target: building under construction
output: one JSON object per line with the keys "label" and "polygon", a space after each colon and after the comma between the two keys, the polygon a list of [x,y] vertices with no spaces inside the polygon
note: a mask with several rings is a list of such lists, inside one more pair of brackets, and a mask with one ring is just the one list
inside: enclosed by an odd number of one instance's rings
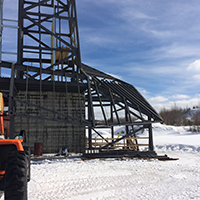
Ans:
{"label": "building under construction", "polygon": [[[7,77],[0,76],[0,91],[4,96],[5,106],[9,109],[4,113],[9,121],[9,136],[12,138],[22,130],[26,131],[28,138],[28,143],[33,151],[34,144],[39,142],[43,143],[43,152],[58,152],[59,148],[66,147],[71,152],[77,152],[97,156],[103,153],[109,155],[129,153],[136,156],[141,156],[154,155],[153,146],[152,127],[152,123],[162,122],[161,118],[155,110],[133,86],[125,82],[82,63],[81,58],[79,40],[79,35],[75,0],[38,0],[30,1],[20,0],[18,7],[18,18],[16,27],[18,35],[17,40],[17,62],[11,62],[2,60],[2,39],[1,44],[0,56],[1,60],[0,64],[1,72],[6,69],[11,74]],[[1,11],[0,20],[0,34],[1,40],[4,29],[9,28],[6,24],[10,19],[3,19],[3,0],[0,0]],[[117,137],[115,131],[115,126],[125,126],[125,132]],[[110,132],[110,138],[104,138],[99,129],[108,128]],[[137,134],[146,128],[148,131],[148,136],[142,138]]]}

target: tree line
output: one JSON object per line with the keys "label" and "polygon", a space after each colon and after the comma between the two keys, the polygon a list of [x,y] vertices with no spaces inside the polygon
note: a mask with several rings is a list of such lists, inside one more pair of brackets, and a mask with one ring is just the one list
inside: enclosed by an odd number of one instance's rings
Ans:
{"label": "tree line", "polygon": [[175,105],[170,108],[171,109],[162,108],[159,114],[163,119],[165,124],[169,125],[180,126],[191,126],[192,131],[196,131],[200,132],[200,109],[197,107],[193,107],[193,109],[187,108],[180,108],[176,105]]}

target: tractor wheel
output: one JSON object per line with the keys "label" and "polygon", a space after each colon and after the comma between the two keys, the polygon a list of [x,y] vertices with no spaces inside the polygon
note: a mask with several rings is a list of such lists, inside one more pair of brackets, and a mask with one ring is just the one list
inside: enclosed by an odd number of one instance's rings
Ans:
{"label": "tractor wheel", "polygon": [[26,146],[22,147],[24,148],[24,151],[26,155],[27,163],[27,182],[31,181],[30,180],[30,154],[31,156],[30,151],[30,147]]}
{"label": "tractor wheel", "polygon": [[27,161],[26,157],[25,152],[21,151],[14,151],[9,154],[7,164],[5,175],[4,184],[4,195],[6,200],[27,200]]}

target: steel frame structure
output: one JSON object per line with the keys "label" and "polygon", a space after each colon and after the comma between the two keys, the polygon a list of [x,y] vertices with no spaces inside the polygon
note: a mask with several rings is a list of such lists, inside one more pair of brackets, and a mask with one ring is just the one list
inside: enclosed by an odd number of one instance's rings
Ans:
{"label": "steel frame structure", "polygon": [[[98,128],[110,128],[113,141],[99,148],[99,152],[114,146],[115,143],[129,136],[136,138],[137,132],[148,128],[149,136],[148,150],[153,152],[152,123],[158,122],[162,122],[161,117],[137,90],[131,85],[125,82],[82,63],[80,51],[78,26],[75,0],[37,0],[33,1],[19,0],[18,36],[18,50],[17,63],[13,63],[1,61],[0,67],[11,69],[11,74],[10,78],[0,78],[0,90],[4,93],[4,97],[8,99],[8,111],[11,118],[11,136],[13,131],[13,121],[15,116],[38,118],[71,124],[85,126],[88,130],[89,151],[93,149],[92,140],[92,131],[96,132],[100,137],[106,140],[98,130]],[[79,115],[73,116],[67,112],[64,113],[54,109],[47,109],[42,103],[42,94],[46,91],[51,91],[54,95],[54,101],[58,92],[65,92],[67,103],[69,99],[69,92],[77,93],[78,97],[78,106],[74,108]],[[40,111],[38,116],[32,115],[25,109],[25,111],[16,112],[15,105],[17,101],[25,105],[25,108],[29,106],[37,107]],[[28,99],[28,91],[38,91],[40,94],[40,105],[31,103]],[[114,138],[114,126],[125,126],[126,132],[122,137]],[[25,91],[24,99],[16,98],[16,93],[21,90]],[[83,97],[85,104],[85,114],[81,113]],[[52,114],[52,117],[46,117],[43,113],[44,111]],[[134,143],[138,143],[137,138]],[[139,147],[136,148],[139,152]]]}

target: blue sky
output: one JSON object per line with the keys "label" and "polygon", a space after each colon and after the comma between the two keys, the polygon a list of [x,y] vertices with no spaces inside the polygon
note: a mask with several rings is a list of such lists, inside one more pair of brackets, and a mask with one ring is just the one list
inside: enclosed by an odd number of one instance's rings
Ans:
{"label": "blue sky", "polygon": [[194,0],[190,1],[186,0],[170,0],[166,1],[154,0],[142,0],[138,1],[134,0],[128,0],[124,1],[116,0],[103,0],[99,1],[89,0],[77,0],[78,16],[79,21],[80,39],[82,54],[82,61],[100,70],[119,76],[121,79],[130,83],[138,89],[157,110],[164,106],[169,107],[175,103],[177,106],[188,107],[199,104],[200,94],[199,88],[200,82],[200,14],[199,10],[200,6],[200,1]]}
{"label": "blue sky", "polygon": [[[200,104],[200,11],[200,0],[169,0],[165,1],[157,0],[127,0],[123,1],[119,0],[76,0],[77,6],[82,62],[87,64],[97,69],[114,75],[136,87],[143,95],[158,111],[163,107],[168,108],[175,104],[182,107],[190,107]],[[16,17],[14,13],[17,7],[9,3],[18,1],[4,0],[4,15]],[[7,39],[9,36],[9,32],[5,38],[4,44],[11,45],[11,41]],[[6,10],[11,8],[11,13]]]}

